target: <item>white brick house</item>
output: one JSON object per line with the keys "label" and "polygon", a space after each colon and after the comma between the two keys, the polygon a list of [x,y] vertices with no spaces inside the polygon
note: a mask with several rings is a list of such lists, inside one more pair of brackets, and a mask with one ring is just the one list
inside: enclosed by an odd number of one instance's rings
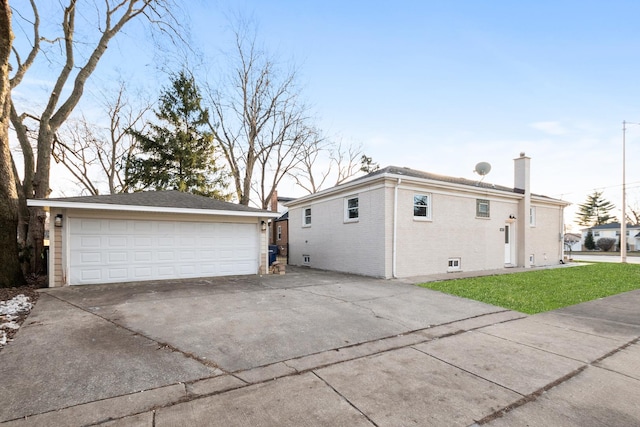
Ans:
{"label": "white brick house", "polygon": [[388,278],[414,276],[457,271],[473,271],[518,266],[528,267],[558,264],[563,257],[563,209],[570,203],[530,193],[530,159],[523,154],[515,160],[515,187],[506,187],[391,166],[344,184],[289,202],[289,264]]}

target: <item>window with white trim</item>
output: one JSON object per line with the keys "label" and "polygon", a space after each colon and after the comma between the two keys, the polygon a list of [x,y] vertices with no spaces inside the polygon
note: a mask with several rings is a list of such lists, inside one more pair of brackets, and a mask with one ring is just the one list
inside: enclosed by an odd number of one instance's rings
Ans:
{"label": "window with white trim", "polygon": [[345,215],[344,222],[355,222],[359,220],[359,200],[358,196],[354,196],[345,199]]}
{"label": "window with white trim", "polygon": [[431,219],[431,194],[415,194],[413,201],[413,213],[414,219],[423,220],[427,220]]}
{"label": "window with white trim", "polygon": [[277,240],[281,240],[282,236],[282,227],[283,226],[279,225],[277,227]]}
{"label": "window with white trim", "polygon": [[536,224],[536,208],[534,207],[530,207],[529,221],[529,225],[531,226],[535,226]]}
{"label": "window with white trim", "polygon": [[305,207],[307,208],[303,208],[303,217],[302,226],[305,227],[310,227],[312,218],[311,215],[311,208],[309,207]]}
{"label": "window with white trim", "polygon": [[479,218],[490,218],[490,201],[485,199],[477,199],[476,202],[476,217]]}
{"label": "window with white trim", "polygon": [[310,255],[304,255],[304,254],[302,255],[303,259],[303,265],[310,265]]}
{"label": "window with white trim", "polygon": [[448,271],[457,271],[461,270],[461,259],[459,258],[449,258],[448,261]]}

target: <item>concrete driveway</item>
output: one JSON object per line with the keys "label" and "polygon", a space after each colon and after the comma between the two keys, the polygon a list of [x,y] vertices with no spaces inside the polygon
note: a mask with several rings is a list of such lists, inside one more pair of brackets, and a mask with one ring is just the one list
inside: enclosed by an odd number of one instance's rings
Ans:
{"label": "concrete driveway", "polygon": [[[597,425],[605,414],[610,425],[640,424],[640,378],[635,367],[640,361],[639,292],[530,317],[512,311],[427,290],[399,281],[380,280],[307,269],[294,269],[283,276],[257,276],[79,287],[46,290],[14,342],[0,353],[0,420],[10,425],[222,425],[470,425],[477,422],[501,425],[518,425],[540,416],[538,425]],[[596,404],[600,412],[576,411],[573,420],[567,409],[575,404]]]}

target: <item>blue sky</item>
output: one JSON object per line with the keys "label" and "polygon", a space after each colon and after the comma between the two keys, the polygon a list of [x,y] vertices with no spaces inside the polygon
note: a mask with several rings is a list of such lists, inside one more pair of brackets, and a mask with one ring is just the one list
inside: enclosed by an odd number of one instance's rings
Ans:
{"label": "blue sky", "polygon": [[[509,186],[513,180],[513,160],[522,150],[532,157],[532,191],[580,204],[593,189],[604,190],[604,196],[621,207],[622,121],[640,122],[640,1],[461,1],[322,1],[239,2],[237,7],[259,21],[259,32],[268,47],[299,64],[306,97],[315,108],[323,130],[363,144],[367,154],[383,165],[405,166],[447,175],[474,178],[473,167],[479,161],[490,161],[493,170],[485,180]],[[626,136],[628,201],[634,205],[640,198],[640,126],[629,125]],[[192,5],[197,17],[193,30],[196,41],[201,35],[197,25],[207,26],[206,37],[216,46],[215,22],[223,32],[226,24],[218,14],[230,10],[225,2]],[[568,209],[567,222],[573,221],[573,208]]]}
{"label": "blue sky", "polygon": [[[237,13],[253,17],[258,24],[258,35],[269,51],[298,65],[304,95],[318,118],[318,125],[327,133],[364,145],[364,151],[382,166],[393,165],[473,179],[474,164],[484,160],[493,164],[486,181],[509,186],[513,181],[513,160],[522,151],[532,158],[532,191],[581,204],[594,189],[604,190],[604,196],[620,208],[622,173],[622,120],[640,123],[640,1],[483,1],[477,0],[441,1],[209,1],[199,0],[186,2],[184,13],[191,16],[190,26],[194,45],[214,67],[223,50],[229,50],[228,14]],[[141,52],[124,60],[123,56],[143,45],[131,42],[136,33],[132,30],[112,47],[95,82],[106,79],[114,68],[136,77],[151,73],[152,59]],[[629,125],[627,132],[627,176],[629,204],[640,203],[640,125]],[[292,187],[281,189],[279,194],[296,196],[304,194]],[[567,222],[573,221],[575,207],[568,209]],[[147,86],[157,83],[157,79],[148,79]]]}

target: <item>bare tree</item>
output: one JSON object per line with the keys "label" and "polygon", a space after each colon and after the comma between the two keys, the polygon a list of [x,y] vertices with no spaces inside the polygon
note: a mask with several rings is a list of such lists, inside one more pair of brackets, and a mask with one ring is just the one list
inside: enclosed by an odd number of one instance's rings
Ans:
{"label": "bare tree", "polygon": [[361,170],[360,160],[363,154],[361,145],[343,143],[342,140],[335,142],[328,141],[316,133],[314,138],[308,140],[301,154],[301,159],[290,175],[300,187],[310,194],[314,193],[322,189],[329,178],[336,178],[330,181],[333,185],[338,185],[357,175]]}
{"label": "bare tree", "polygon": [[[89,3],[87,8],[79,11],[79,0],[68,0],[67,4],[62,6],[62,21],[59,34],[51,39],[40,35],[40,16],[36,0],[30,0],[31,14],[29,19],[26,13],[20,15],[22,19],[21,24],[30,25],[32,33],[31,46],[24,60],[17,49],[13,50],[14,75],[11,79],[11,89],[17,88],[38,57],[46,61],[58,54],[62,62],[43,109],[38,113],[18,112],[15,100],[11,102],[11,121],[23,153],[25,167],[22,188],[23,198],[46,198],[50,191],[50,175],[52,150],[56,134],[71,114],[81,99],[88,79],[96,69],[110,42],[129,22],[139,19],[145,19],[164,32],[172,32],[176,29],[167,0],[107,0],[101,3]],[[43,272],[44,262],[42,257],[45,216],[43,208],[29,208],[28,231],[26,245],[32,249],[31,272]],[[35,153],[29,142],[28,131],[30,125],[34,128],[37,135]],[[76,19],[79,14],[84,27],[88,32],[77,39]],[[45,47],[49,42],[55,50],[49,51]],[[50,61],[51,68],[56,65]]]}
{"label": "bare tree", "polygon": [[640,225],[640,207],[637,201],[632,205],[628,205],[627,207],[626,216],[627,223],[634,225]]}
{"label": "bare tree", "polygon": [[17,231],[18,227],[18,185],[11,156],[9,138],[9,128],[11,104],[10,94],[9,63],[12,46],[13,34],[11,22],[12,14],[7,0],[0,0],[0,248],[0,287],[22,286],[24,280],[18,259]]}
{"label": "bare tree", "polygon": [[284,119],[273,123],[274,127],[267,133],[268,141],[282,141],[277,144],[268,142],[259,144],[265,149],[260,150],[256,162],[260,173],[258,186],[253,190],[260,201],[262,209],[268,209],[272,195],[284,177],[288,176],[304,157],[304,151],[307,141],[314,138],[315,130],[306,126],[304,119],[294,120]]}
{"label": "bare tree", "polygon": [[[274,59],[257,46],[255,34],[248,30],[248,25],[241,25],[234,32],[235,40],[232,71],[227,81],[220,84],[218,89],[208,89],[215,123],[211,123],[211,127],[228,163],[235,186],[236,195],[240,204],[246,205],[250,203],[252,188],[260,198],[259,204],[265,207],[276,185],[299,160],[300,145],[309,131],[307,109],[300,99],[300,93],[296,83],[296,70],[285,71],[278,67]],[[259,180],[253,180],[256,169]]]}
{"label": "bare tree", "polygon": [[129,133],[134,129],[140,132],[144,131],[145,124],[142,119],[151,108],[151,103],[147,101],[139,102],[135,107],[127,96],[125,84],[121,83],[114,99],[105,98],[104,108],[109,120],[108,127],[103,127],[90,123],[84,116],[79,120],[69,120],[57,134],[52,153],[54,159],[57,163],[61,163],[75,178],[84,191],[92,195],[99,195],[104,182],[110,195],[128,191],[125,176],[126,166],[123,161],[133,155],[139,149],[135,138]]}

